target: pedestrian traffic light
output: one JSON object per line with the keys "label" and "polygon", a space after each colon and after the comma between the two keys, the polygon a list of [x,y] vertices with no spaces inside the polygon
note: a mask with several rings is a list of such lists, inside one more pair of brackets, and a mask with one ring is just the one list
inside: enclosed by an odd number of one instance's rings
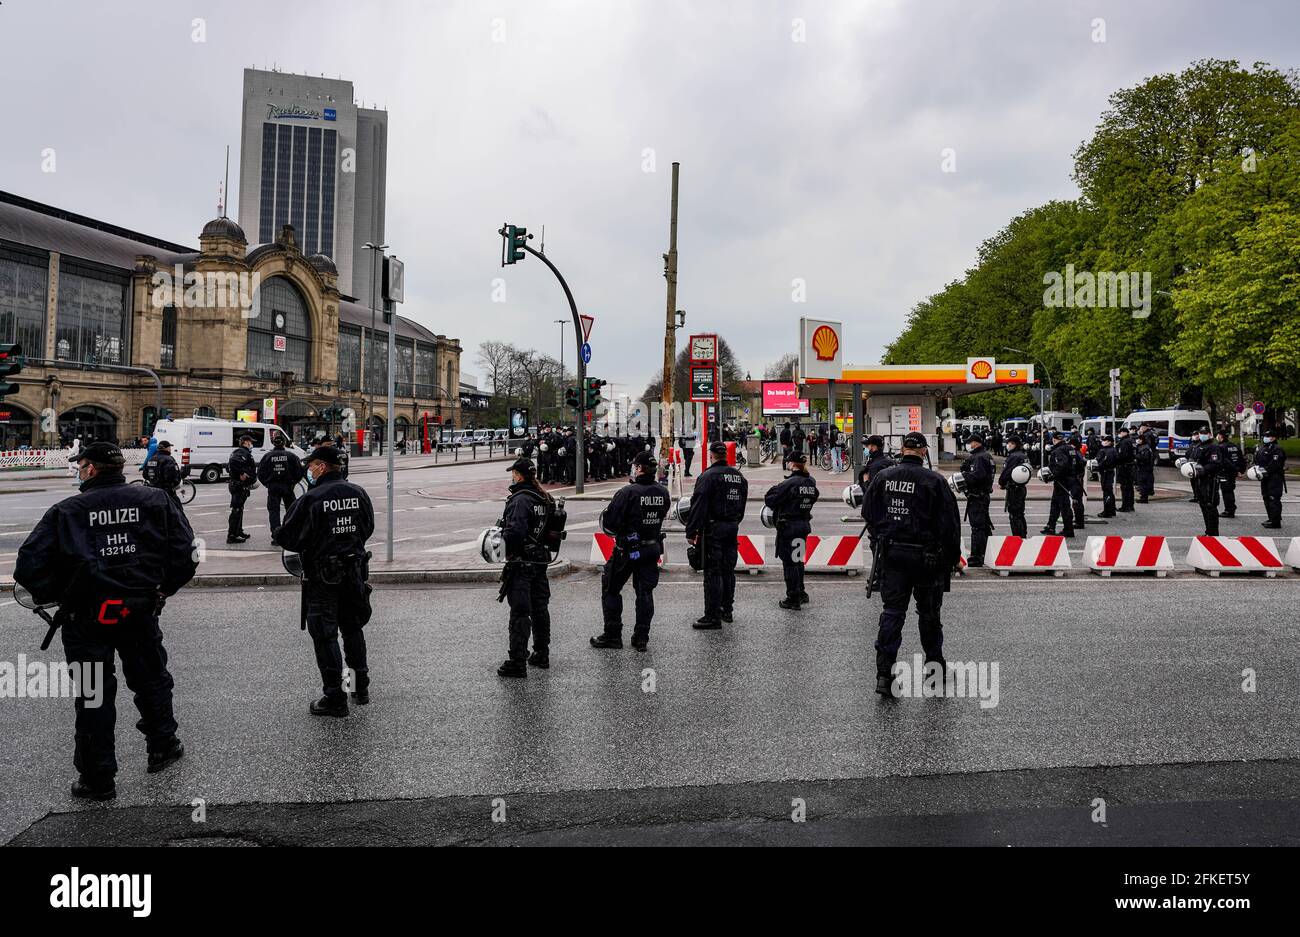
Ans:
{"label": "pedestrian traffic light", "polygon": [[12,394],[16,394],[20,391],[17,383],[9,383],[7,377],[18,374],[22,369],[22,345],[16,344],[0,344],[0,398]]}
{"label": "pedestrian traffic light", "polygon": [[501,231],[504,241],[504,253],[502,265],[513,264],[525,258],[525,244],[528,237],[526,228],[509,225],[504,225]]}
{"label": "pedestrian traffic light", "polygon": [[565,405],[576,410],[579,408],[579,398],[577,388],[571,387],[565,389]]}
{"label": "pedestrian traffic light", "polygon": [[586,409],[595,410],[601,402],[601,389],[607,382],[601,379],[589,377],[585,379],[585,391]]}

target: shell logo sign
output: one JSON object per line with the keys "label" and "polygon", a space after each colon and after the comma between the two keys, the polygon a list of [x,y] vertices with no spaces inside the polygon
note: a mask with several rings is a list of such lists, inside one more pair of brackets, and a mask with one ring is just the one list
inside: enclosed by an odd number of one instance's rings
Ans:
{"label": "shell logo sign", "polygon": [[996,383],[996,370],[994,358],[971,357],[967,361],[967,383]]}
{"label": "shell logo sign", "polygon": [[830,361],[834,360],[839,349],[839,339],[834,329],[827,325],[822,325],[815,330],[811,342],[812,347],[818,361]]}

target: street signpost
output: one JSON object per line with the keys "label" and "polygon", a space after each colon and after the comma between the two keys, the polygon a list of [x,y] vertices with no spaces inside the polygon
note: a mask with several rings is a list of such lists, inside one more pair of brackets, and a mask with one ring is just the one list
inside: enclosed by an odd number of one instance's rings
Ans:
{"label": "street signpost", "polygon": [[581,353],[584,364],[589,364],[591,360],[591,348],[590,344],[585,342],[582,346]]}

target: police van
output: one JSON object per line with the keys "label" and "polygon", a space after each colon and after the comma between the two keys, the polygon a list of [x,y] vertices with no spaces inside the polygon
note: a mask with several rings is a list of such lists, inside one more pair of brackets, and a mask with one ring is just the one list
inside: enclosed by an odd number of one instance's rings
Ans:
{"label": "police van", "polygon": [[1115,436],[1120,422],[1119,420],[1108,416],[1085,417],[1080,426],[1080,432],[1085,438],[1090,430],[1094,431],[1099,439],[1108,435]]}
{"label": "police van", "polygon": [[289,441],[290,435],[274,424],[240,422],[201,417],[159,420],[155,425],[152,438],[160,442],[164,440],[171,442],[173,455],[182,470],[204,482],[215,483],[227,474],[228,459],[243,435],[251,436],[253,441],[252,455],[255,462],[272,449],[272,433],[281,433],[286,439],[286,449],[303,458],[307,453]]}
{"label": "police van", "polygon": [[1122,425],[1135,432],[1144,422],[1150,424],[1159,435],[1157,446],[1157,456],[1160,461],[1171,463],[1185,454],[1190,444],[1192,435],[1202,426],[1212,425],[1209,412],[1176,407],[1171,409],[1134,410],[1124,419]]}
{"label": "police van", "polygon": [[1003,421],[1002,426],[1002,433],[1004,437],[1014,434],[1019,435],[1023,440],[1032,436],[1033,423],[1030,419],[1021,417],[1012,417]]}

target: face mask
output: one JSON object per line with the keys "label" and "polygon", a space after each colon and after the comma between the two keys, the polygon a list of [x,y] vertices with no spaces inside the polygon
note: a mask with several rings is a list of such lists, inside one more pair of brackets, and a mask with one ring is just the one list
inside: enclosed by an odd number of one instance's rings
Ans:
{"label": "face mask", "polygon": [[1201,434],[1199,437],[1200,441],[1204,442],[1208,442],[1210,440],[1210,436],[1206,434]]}
{"label": "face mask", "polygon": [[1263,437],[1263,442],[1267,444],[1271,444],[1275,441],[1274,437],[1268,436]]}
{"label": "face mask", "polygon": [[966,447],[968,452],[973,453],[977,451],[979,447],[975,445],[969,445]]}

